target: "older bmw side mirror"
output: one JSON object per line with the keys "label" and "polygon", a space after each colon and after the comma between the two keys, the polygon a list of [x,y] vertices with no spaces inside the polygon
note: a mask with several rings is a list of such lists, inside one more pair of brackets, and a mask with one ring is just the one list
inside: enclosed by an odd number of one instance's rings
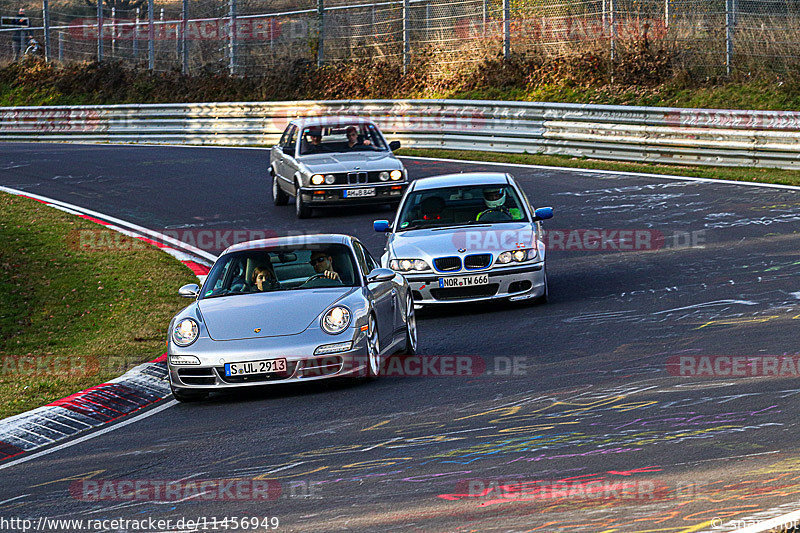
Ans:
{"label": "older bmw side mirror", "polygon": [[375,268],[368,274],[367,279],[368,282],[381,282],[388,281],[394,278],[395,272],[389,269],[381,268]]}
{"label": "older bmw side mirror", "polygon": [[294,146],[292,145],[288,145],[283,147],[283,151],[285,155],[294,156]]}
{"label": "older bmw side mirror", "polygon": [[543,207],[535,210],[534,215],[534,221],[549,219],[553,217],[553,207]]}
{"label": "older bmw side mirror", "polygon": [[197,298],[199,293],[200,289],[199,285],[195,284],[188,284],[181,287],[178,292],[181,297],[188,298]]}
{"label": "older bmw side mirror", "polygon": [[400,141],[391,141],[389,144],[389,146],[390,150],[394,152],[395,151],[399,149],[400,149],[401,145]]}
{"label": "older bmw side mirror", "polygon": [[388,220],[375,220],[373,223],[374,231],[379,232],[385,233],[391,231],[391,226]]}

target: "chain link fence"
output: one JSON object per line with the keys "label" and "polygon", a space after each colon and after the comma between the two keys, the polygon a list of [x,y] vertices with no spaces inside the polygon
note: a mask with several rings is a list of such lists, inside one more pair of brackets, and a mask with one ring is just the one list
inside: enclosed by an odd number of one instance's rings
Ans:
{"label": "chain link fence", "polygon": [[800,44],[800,0],[388,0],[358,3],[354,0],[307,0],[287,5],[273,2],[279,9],[266,9],[264,3],[250,0],[191,0],[143,3],[139,8],[107,7],[100,10],[87,4],[59,4],[51,9],[44,0],[44,9],[28,10],[29,27],[0,26],[0,62],[12,61],[23,55],[32,37],[41,44],[41,53],[49,60],[68,62],[95,60],[117,61],[161,71],[177,69],[187,73],[226,71],[238,75],[257,76],[278,63],[298,60],[317,64],[353,59],[374,58],[408,63],[423,54],[442,66],[510,54],[535,52],[556,56],[592,51],[607,52],[612,61],[620,50],[646,42],[669,48],[683,67],[716,74],[756,68],[780,71],[796,67]]}

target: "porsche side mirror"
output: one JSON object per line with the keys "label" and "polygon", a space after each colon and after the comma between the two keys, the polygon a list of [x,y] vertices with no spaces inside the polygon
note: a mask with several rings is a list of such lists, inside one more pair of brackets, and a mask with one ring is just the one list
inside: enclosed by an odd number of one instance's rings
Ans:
{"label": "porsche side mirror", "polygon": [[389,269],[381,268],[375,268],[368,274],[367,279],[368,282],[381,282],[388,281],[394,278],[395,272]]}
{"label": "porsche side mirror", "polygon": [[388,220],[375,220],[373,223],[374,231],[384,233],[391,231],[391,226]]}
{"label": "porsche side mirror", "polygon": [[543,207],[535,210],[534,215],[534,221],[549,219],[553,217],[553,207]]}
{"label": "porsche side mirror", "polygon": [[181,297],[188,298],[195,298],[199,295],[200,289],[199,285],[195,284],[188,284],[181,287],[178,292]]}

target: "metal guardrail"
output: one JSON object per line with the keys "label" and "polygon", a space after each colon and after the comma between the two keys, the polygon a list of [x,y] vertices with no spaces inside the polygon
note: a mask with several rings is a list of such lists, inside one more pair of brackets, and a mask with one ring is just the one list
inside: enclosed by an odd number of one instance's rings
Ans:
{"label": "metal guardrail", "polygon": [[41,141],[239,145],[275,144],[290,119],[301,116],[340,115],[370,116],[386,134],[408,147],[567,155],[608,160],[800,169],[800,112],[717,110],[518,102],[443,100],[289,101],[285,102],[26,107],[0,107],[0,141]]}

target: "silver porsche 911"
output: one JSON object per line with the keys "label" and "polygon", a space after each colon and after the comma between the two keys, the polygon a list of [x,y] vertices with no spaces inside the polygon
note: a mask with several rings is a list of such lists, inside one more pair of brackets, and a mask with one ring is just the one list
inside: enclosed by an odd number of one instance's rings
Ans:
{"label": "silver porsche 911", "polygon": [[171,320],[168,335],[168,370],[174,397],[181,402],[202,399],[208,392],[226,388],[305,381],[344,376],[377,377],[385,356],[399,350],[414,354],[417,347],[417,335],[413,301],[409,287],[402,275],[380,267],[361,243],[353,237],[340,234],[277,238],[237,244],[225,250],[215,263],[201,289],[196,283],[181,287],[180,295],[196,299]]}
{"label": "silver porsche 911", "polygon": [[356,117],[316,117],[295,120],[290,122],[277,145],[270,151],[270,167],[273,201],[279,206],[288,204],[290,195],[294,197],[297,218],[310,217],[313,208],[371,203],[395,204],[399,202],[408,184],[406,170],[392,152],[400,147],[399,141],[388,143],[376,125],[368,119]]}
{"label": "silver porsche 911", "polygon": [[424,305],[502,299],[513,301],[546,301],[548,292],[544,245],[540,220],[552,218],[552,208],[545,207],[534,210],[524,192],[511,175],[500,173],[463,173],[414,180],[409,188],[392,223],[387,220],[374,221],[374,230],[389,233],[382,265],[404,275],[410,284],[415,304]]}

